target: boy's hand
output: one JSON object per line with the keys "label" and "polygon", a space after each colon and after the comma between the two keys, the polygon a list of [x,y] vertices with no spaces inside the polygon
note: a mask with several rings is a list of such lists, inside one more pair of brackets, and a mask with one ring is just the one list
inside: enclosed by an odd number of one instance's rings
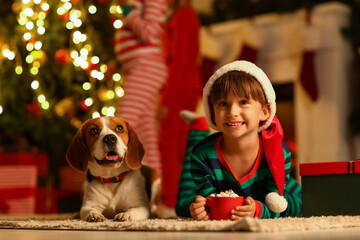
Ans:
{"label": "boy's hand", "polygon": [[251,216],[249,217],[254,217],[256,209],[256,205],[254,199],[250,197],[246,197],[242,206],[238,206],[234,209],[233,209],[231,213],[232,213],[231,218],[232,220],[236,220],[242,217]]}
{"label": "boy's hand", "polygon": [[205,220],[209,220],[210,218],[210,217],[205,208],[206,200],[207,199],[199,195],[197,195],[195,199],[195,202],[190,205],[190,213],[192,217],[196,220],[200,221]]}

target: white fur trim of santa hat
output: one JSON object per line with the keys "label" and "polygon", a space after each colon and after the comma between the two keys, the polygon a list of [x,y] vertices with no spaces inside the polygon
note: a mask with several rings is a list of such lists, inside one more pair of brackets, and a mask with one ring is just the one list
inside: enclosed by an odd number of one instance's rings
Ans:
{"label": "white fur trim of santa hat", "polygon": [[275,103],[276,97],[275,92],[269,79],[265,73],[258,67],[254,64],[250,62],[241,60],[242,61],[235,61],[227,64],[218,69],[209,79],[203,90],[203,101],[206,119],[208,124],[211,128],[215,130],[219,130],[216,125],[212,120],[211,113],[212,104],[210,102],[210,95],[211,89],[215,81],[224,74],[230,71],[242,71],[249,74],[255,78],[259,81],[264,91],[266,96],[266,100],[267,100],[270,106],[270,116],[264,124],[259,128],[259,132],[265,130],[271,123],[276,111],[276,101]]}

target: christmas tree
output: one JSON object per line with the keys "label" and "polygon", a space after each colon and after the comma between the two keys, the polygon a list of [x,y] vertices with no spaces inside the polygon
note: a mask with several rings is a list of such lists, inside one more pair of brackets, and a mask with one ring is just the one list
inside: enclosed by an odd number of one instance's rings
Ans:
{"label": "christmas tree", "polygon": [[0,144],[4,151],[14,151],[27,150],[34,147],[40,151],[48,153],[50,158],[50,166],[55,172],[59,165],[65,164],[65,155],[66,149],[81,123],[87,119],[102,115],[113,115],[115,111],[115,104],[123,94],[121,77],[112,44],[115,28],[120,28],[122,24],[120,18],[122,14],[120,7],[110,0],[85,1],[79,0],[28,0],[16,1],[0,0]]}

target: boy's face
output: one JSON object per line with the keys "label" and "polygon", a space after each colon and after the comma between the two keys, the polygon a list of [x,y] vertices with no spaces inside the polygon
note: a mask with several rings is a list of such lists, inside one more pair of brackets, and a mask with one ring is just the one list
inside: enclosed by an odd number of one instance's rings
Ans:
{"label": "boy's face", "polygon": [[215,117],[215,121],[216,125],[220,131],[224,134],[224,138],[228,136],[233,138],[237,138],[251,134],[258,134],[260,122],[266,120],[270,115],[270,110],[268,105],[263,106],[257,101],[252,99],[248,100],[244,98],[235,95],[230,92],[225,99],[221,99],[213,105]]}

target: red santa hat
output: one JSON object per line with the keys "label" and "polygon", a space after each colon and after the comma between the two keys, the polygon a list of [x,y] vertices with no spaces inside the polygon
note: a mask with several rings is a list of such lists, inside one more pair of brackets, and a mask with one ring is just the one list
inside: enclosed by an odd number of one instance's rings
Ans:
{"label": "red santa hat", "polygon": [[211,89],[215,81],[224,74],[230,71],[242,71],[252,76],[259,81],[262,87],[270,107],[270,116],[265,123],[262,124],[259,129],[262,139],[264,152],[271,172],[279,192],[271,192],[266,195],[265,203],[271,211],[279,213],[285,211],[287,207],[287,200],[283,197],[285,182],[285,167],[284,154],[282,146],[283,131],[279,121],[275,115],[276,109],[276,101],[275,103],[276,96],[272,85],[268,77],[261,69],[251,62],[245,61],[235,61],[225,65],[216,71],[209,79],[203,90],[203,100],[206,119],[209,126],[215,130],[219,130],[216,125],[214,118],[213,109],[210,95]]}

